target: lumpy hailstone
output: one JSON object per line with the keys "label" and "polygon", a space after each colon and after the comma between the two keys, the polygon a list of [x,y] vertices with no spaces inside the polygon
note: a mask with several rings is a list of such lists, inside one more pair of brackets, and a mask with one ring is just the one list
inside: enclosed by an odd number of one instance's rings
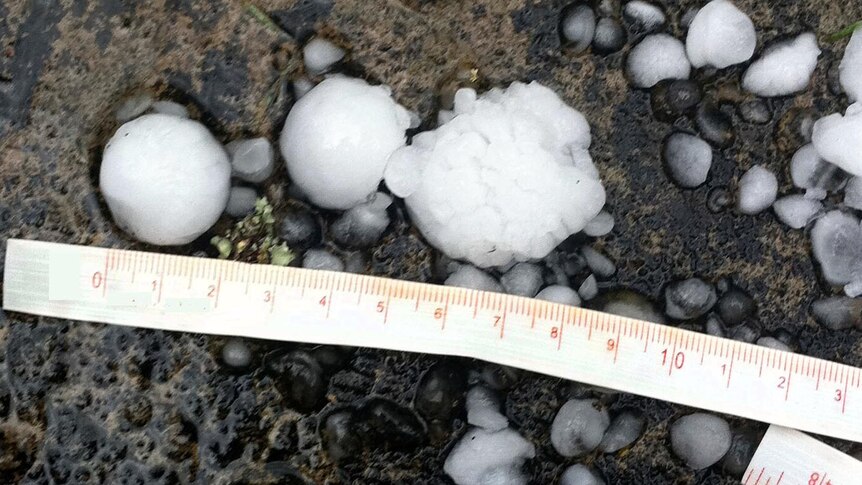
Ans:
{"label": "lumpy hailstone", "polygon": [[383,86],[371,86],[362,80],[338,76],[326,79],[301,98],[290,111],[281,134],[280,147],[291,179],[314,204],[329,209],[349,209],[363,202],[377,189],[389,156],[406,142],[405,132],[410,124],[410,113],[391,98],[390,88]]}
{"label": "lumpy hailstone", "polygon": [[688,79],[691,68],[683,43],[668,34],[656,34],[647,36],[636,46],[630,52],[626,62],[626,70],[631,83],[637,88],[650,88],[663,79]]}
{"label": "lumpy hailstone", "polygon": [[452,450],[444,464],[444,471],[457,485],[473,485],[507,483],[526,484],[526,479],[519,470],[524,461],[535,457],[535,447],[515,431],[509,428],[493,432],[478,428],[473,428],[465,434]]}
{"label": "lumpy hailstone", "polygon": [[694,18],[689,28],[686,40],[686,52],[691,63],[696,69],[707,65],[719,68],[723,68],[750,60],[755,50],[757,41],[755,27],[749,17],[728,0],[713,0],[700,9]]}
{"label": "lumpy hailstone", "polygon": [[862,28],[857,28],[854,32],[846,48],[841,62],[839,66],[839,80],[844,91],[851,102],[862,101]]}
{"label": "lumpy hailstone", "polygon": [[142,116],[121,126],[105,147],[100,172],[100,187],[113,217],[120,227],[142,241],[157,245],[179,245],[191,242],[210,228],[224,211],[229,197],[231,168],[227,154],[222,146],[202,124],[191,120],[165,114],[152,114]]}
{"label": "lumpy hailstone", "polygon": [[605,193],[588,151],[591,139],[588,123],[581,114],[565,104],[554,92],[535,82],[528,84],[516,82],[506,89],[493,89],[479,97],[473,89],[460,89],[455,96],[453,118],[434,130],[414,136],[412,145],[396,151],[390,159],[385,176],[386,184],[395,195],[403,197],[414,222],[431,243],[453,259],[465,259],[480,267],[501,266],[517,261],[542,258],[567,237],[579,231],[598,214],[605,202]]}
{"label": "lumpy hailstone", "polygon": [[743,88],[748,91],[760,96],[771,97],[788,95],[804,90],[807,86],[817,64],[817,59],[821,52],[817,44],[816,36],[812,33],[804,33],[793,39],[773,46],[767,49],[761,57],[749,66],[743,77]]}
{"label": "lumpy hailstone", "polygon": [[858,102],[847,108],[844,117],[837,113],[824,117],[816,122],[813,129],[812,142],[819,155],[826,160],[834,164],[853,175],[862,176],[862,123],[862,102]]}

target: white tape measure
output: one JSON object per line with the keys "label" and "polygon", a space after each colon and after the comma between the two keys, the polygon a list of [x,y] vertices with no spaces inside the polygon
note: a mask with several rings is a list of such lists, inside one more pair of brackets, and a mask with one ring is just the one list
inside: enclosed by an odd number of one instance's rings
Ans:
{"label": "white tape measure", "polygon": [[471,357],[604,387],[854,441],[862,441],[862,370],[846,365],[599,312],[520,297],[352,274],[238,263],[218,260],[18,240],[8,241],[4,280],[4,309],[34,314],[149,328],[316,343],[359,346]]}
{"label": "white tape measure", "polygon": [[801,432],[778,426],[771,426],[764,437],[742,479],[742,485],[856,485],[862,482],[862,463]]}

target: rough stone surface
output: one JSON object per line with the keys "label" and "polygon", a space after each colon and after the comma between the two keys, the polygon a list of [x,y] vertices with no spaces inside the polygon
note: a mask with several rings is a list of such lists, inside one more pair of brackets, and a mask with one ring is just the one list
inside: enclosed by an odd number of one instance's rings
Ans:
{"label": "rough stone surface", "polygon": [[[798,336],[800,352],[862,366],[862,335],[858,329],[829,330],[816,324],[808,312],[811,303],[831,294],[818,280],[805,234],[783,227],[771,215],[743,216],[730,211],[709,212],[706,198],[711,189],[730,186],[751,165],[764,164],[779,176],[782,192],[791,188],[785,166],[803,141],[781,123],[790,109],[808,109],[820,116],[843,109],[840,98],[828,93],[825,66],[839,61],[843,43],[825,46],[809,90],[796,96],[771,100],[772,120],[761,125],[744,123],[733,113],[737,141],[716,154],[707,185],[691,192],[677,190],[659,172],[661,143],[672,127],[653,120],[647,92],[631,91],[621,71],[626,53],[639,38],[631,33],[626,48],[606,56],[576,55],[560,47],[558,14],[567,3],[561,0],[479,0],[468,2],[413,0],[273,0],[264,7],[289,36],[265,28],[232,0],[178,0],[166,2],[101,2],[29,0],[0,3],[0,252],[10,236],[142,250],[113,226],[94,184],[102,145],[116,128],[113,113],[125,97],[142,92],[189,106],[191,117],[205,122],[221,141],[265,135],[273,140],[292,102],[289,78],[301,69],[300,45],[317,31],[328,31],[345,41],[360,76],[393,86],[395,98],[431,125],[436,116],[438,86],[463,65],[475,65],[484,84],[503,86],[515,80],[540,80],[585,114],[593,130],[592,152],[617,216],[614,231],[594,245],[619,265],[612,284],[659,299],[661,288],[676,278],[733,276],[758,303],[758,322],[768,334],[782,327]],[[379,395],[409,407],[420,376],[442,357],[360,349],[321,371],[326,379],[325,399],[313,411],[297,412],[280,393],[287,375],[271,376],[258,359],[242,372],[219,363],[225,338],[132,329],[0,313],[0,427],[4,441],[0,482],[66,482],[229,483],[442,483],[444,450],[464,433],[464,422],[456,419],[442,428],[439,438],[406,452],[393,447],[355,456],[355,461],[335,466],[317,432],[328,415]],[[619,394],[608,410],[637,409],[649,423],[642,437],[623,455],[597,455],[591,464],[610,483],[731,485],[739,481],[713,468],[696,474],[682,465],[668,448],[668,423],[691,410],[646,398]],[[569,463],[555,453],[549,442],[550,422],[567,398],[559,380],[524,372],[508,391],[504,405],[511,425],[537,446],[537,458],[524,465],[531,483],[555,483]],[[862,16],[859,2],[763,2],[735,1],[755,22],[763,46],[788,33],[814,29],[820,39]],[[431,250],[404,225],[402,216],[369,254],[373,273],[419,280],[432,279]],[[740,69],[732,67],[714,74],[709,92],[728,97],[739,90]],[[313,346],[247,340],[255,357],[277,350],[312,352]],[[671,20],[703,3],[687,0],[662,3]],[[280,212],[288,202],[283,187],[268,185],[265,191]],[[207,247],[207,237],[174,251],[187,254]],[[482,369],[482,363],[454,359],[458,367]],[[678,129],[694,131],[691,119],[680,119]],[[360,446],[349,433],[342,444]],[[269,180],[284,180],[283,170]],[[846,451],[847,443],[829,442]]]}

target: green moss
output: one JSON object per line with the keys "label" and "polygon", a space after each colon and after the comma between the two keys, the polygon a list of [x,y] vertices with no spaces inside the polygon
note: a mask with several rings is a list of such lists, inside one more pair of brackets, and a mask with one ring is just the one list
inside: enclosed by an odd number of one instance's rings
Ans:
{"label": "green moss", "polygon": [[210,242],[218,250],[220,259],[228,259],[238,261],[286,266],[295,259],[295,255],[284,242],[277,237],[275,227],[275,218],[272,207],[266,198],[259,198],[256,202],[254,212],[238,222],[222,236],[214,236]]}

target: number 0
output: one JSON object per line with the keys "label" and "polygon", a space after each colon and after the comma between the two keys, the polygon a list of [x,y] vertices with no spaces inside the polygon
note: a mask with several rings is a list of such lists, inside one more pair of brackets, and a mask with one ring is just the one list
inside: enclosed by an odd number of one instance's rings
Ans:
{"label": "number 0", "polygon": [[91,279],[92,287],[95,288],[99,288],[101,285],[103,281],[103,277],[101,272],[95,272],[92,277]]}

